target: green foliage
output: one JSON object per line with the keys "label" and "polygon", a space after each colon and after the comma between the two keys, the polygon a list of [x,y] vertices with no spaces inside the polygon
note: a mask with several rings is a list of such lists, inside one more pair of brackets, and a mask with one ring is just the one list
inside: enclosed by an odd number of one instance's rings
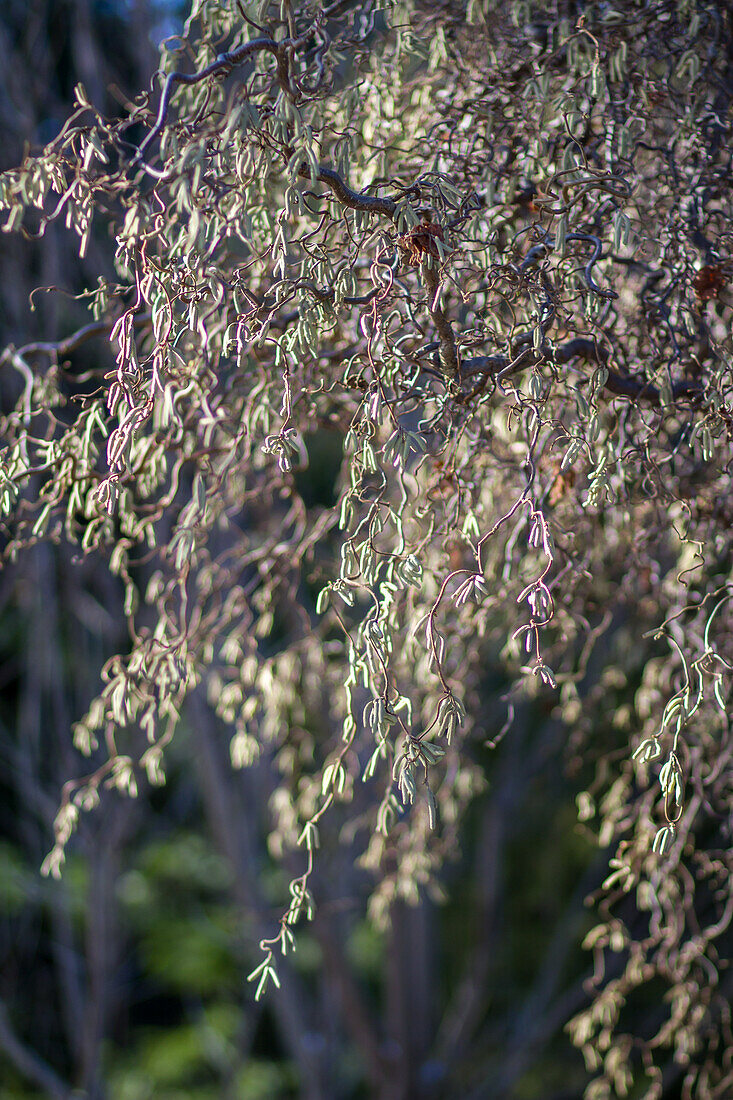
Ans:
{"label": "green foliage", "polygon": [[29,891],[31,872],[24,864],[19,854],[9,842],[1,842],[0,847],[0,912],[5,916],[11,915],[19,911],[22,907]]}
{"label": "green foliage", "polygon": [[[455,848],[465,810],[485,785],[476,753],[506,735],[521,699],[551,710],[567,731],[568,758],[598,767],[578,805],[614,855],[588,946],[596,953],[597,997],[569,1026],[594,1078],[587,1100],[628,1093],[643,1062],[651,1096],[661,1095],[659,1057],[684,1065],[686,1096],[722,1096],[731,1074],[718,1053],[728,1022],[716,964],[731,915],[728,756],[732,620],[729,476],[731,426],[730,171],[731,16],[712,3],[586,5],[581,16],[522,2],[227,3],[196,1],[181,36],[165,44],[155,91],[140,93],[122,119],[105,119],[79,84],[73,114],[56,139],[0,179],[4,231],[39,236],[63,218],[83,257],[97,235],[115,240],[114,264],[85,295],[90,325],[61,341],[6,348],[1,363],[16,389],[3,423],[0,500],[9,563],[43,540],[104,561],[122,592],[130,645],[104,662],[101,689],[74,727],[74,746],[91,761],[88,774],[65,785],[45,872],[59,877],[70,837],[107,786],[134,798],[143,780],[160,787],[181,715],[203,695],[230,733],[234,767],[271,763],[268,846],[291,876],[278,921],[261,939],[262,956],[250,973],[257,999],[280,983],[279,963],[297,948],[296,925],[314,918],[317,865],[332,858],[340,826],[364,831],[360,867],[375,879],[368,914],[383,928],[395,906],[442,893],[438,872]],[[221,925],[171,917],[142,935],[158,979],[207,992],[232,968]],[[626,999],[653,975],[668,983],[669,1015],[636,1051],[624,1024]],[[207,853],[164,851],[157,880],[207,879]],[[195,1061],[196,1043],[171,1035],[148,1052],[173,1085],[182,1049]],[[80,372],[73,355],[84,340],[106,336],[110,354]],[[498,669],[508,688],[491,713],[482,713],[487,668]]]}

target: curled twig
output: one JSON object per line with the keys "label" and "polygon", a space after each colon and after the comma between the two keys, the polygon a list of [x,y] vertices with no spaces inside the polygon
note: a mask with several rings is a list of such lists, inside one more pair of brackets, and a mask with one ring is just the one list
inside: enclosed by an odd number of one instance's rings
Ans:
{"label": "curled twig", "polygon": [[254,39],[231,51],[222,53],[206,67],[192,74],[173,72],[166,77],[155,124],[141,143],[133,160],[133,164],[140,162],[146,150],[161,133],[166,123],[171,101],[176,85],[180,84],[193,85],[219,73],[226,75],[234,67],[256,53],[269,51],[277,60],[278,79],[285,92],[292,97],[292,90],[290,85],[289,58],[291,51],[303,42],[307,36],[303,34],[297,38],[288,38],[278,43],[268,36]]}

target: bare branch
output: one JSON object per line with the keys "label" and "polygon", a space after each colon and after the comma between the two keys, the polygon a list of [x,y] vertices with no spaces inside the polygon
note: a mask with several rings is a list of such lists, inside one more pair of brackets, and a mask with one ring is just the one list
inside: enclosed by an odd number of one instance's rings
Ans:
{"label": "bare branch", "polygon": [[0,1045],[11,1062],[20,1073],[54,1100],[70,1100],[73,1091],[56,1073],[52,1068],[22,1042],[13,1030],[5,1004],[0,1001]]}

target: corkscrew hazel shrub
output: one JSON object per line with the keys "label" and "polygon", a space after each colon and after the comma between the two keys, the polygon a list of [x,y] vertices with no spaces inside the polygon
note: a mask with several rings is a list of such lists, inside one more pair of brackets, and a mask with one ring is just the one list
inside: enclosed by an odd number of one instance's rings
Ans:
{"label": "corkscrew hazel shrub", "polygon": [[[370,827],[361,862],[375,877],[369,912],[387,921],[391,902],[433,887],[482,778],[472,746],[510,736],[514,703],[522,693],[543,697],[567,726],[568,752],[597,763],[597,779],[579,795],[579,814],[615,852],[587,946],[597,956],[594,1001],[568,1025],[595,1076],[588,1098],[627,1094],[640,1063],[651,1096],[661,1096],[667,1052],[683,1073],[685,1097],[722,1097],[730,1087],[727,956],[733,897],[730,892],[731,413],[730,103],[733,87],[731,15],[715,3],[536,5],[526,3],[249,1],[236,5],[195,1],[183,35],[163,45],[160,71],[119,119],[104,118],[79,85],[74,111],[56,138],[0,178],[3,231],[42,237],[49,223],[63,219],[84,254],[94,234],[115,239],[115,262],[84,295],[90,322],[64,338],[5,348],[0,483],[4,558],[13,561],[41,539],[103,559],[123,587],[130,645],[102,667],[100,690],[72,733],[90,768],[65,786],[45,871],[58,876],[79,815],[93,810],[104,785],[130,796],[165,780],[166,751],[192,692],[200,691],[231,730],[232,765],[246,768],[266,754],[275,772],[270,849],[303,853],[280,919],[250,976],[260,997],[316,903],[309,886],[323,832],[350,815]],[[625,1011],[633,992],[657,976],[667,988],[654,1036],[629,1032]],[[509,686],[489,726],[479,722],[487,667],[499,668]],[[313,498],[309,455],[335,436],[324,499]],[[593,733],[601,720],[628,737],[628,759],[595,751]],[[75,369],[77,349],[103,336],[107,346],[90,371]]]}

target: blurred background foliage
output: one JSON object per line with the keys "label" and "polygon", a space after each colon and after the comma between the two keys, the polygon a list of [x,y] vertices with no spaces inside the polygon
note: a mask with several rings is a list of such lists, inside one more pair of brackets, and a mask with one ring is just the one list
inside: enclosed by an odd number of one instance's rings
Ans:
{"label": "blurred background foliage", "polygon": [[[411,907],[395,902],[389,928],[379,928],[364,915],[371,875],[353,863],[361,843],[324,844],[313,887],[320,902],[313,924],[304,928],[281,990],[257,1004],[243,978],[257,960],[256,942],[278,920],[289,874],[267,849],[268,760],[238,773],[229,767],[229,731],[194,697],[168,756],[166,785],[133,801],[105,791],[99,811],[82,817],[61,882],[40,878],[61,785],[81,770],[68,731],[97,691],[99,667],[126,643],[122,585],[100,562],[76,560],[71,547],[38,545],[0,575],[0,761],[0,1099],[83,1096],[93,1100],[231,1100],[467,1097],[471,1100],[577,1100],[589,1078],[563,1027],[587,1003],[592,964],[580,944],[595,922],[585,903],[606,877],[612,836],[598,838],[578,820],[576,793],[591,784],[600,760],[609,774],[628,755],[628,721],[642,669],[634,666],[634,639],[656,624],[656,607],[629,605],[594,656],[595,665],[607,664],[615,646],[625,654],[625,673],[600,685],[609,704],[593,723],[593,748],[573,753],[573,732],[550,704],[537,699],[518,704],[513,733],[494,748],[471,749],[487,782],[468,810],[460,844],[441,873],[442,886]],[[151,79],[160,38],[182,26],[183,5],[153,0],[6,0],[0,11],[2,168],[19,163],[25,144],[48,142],[67,116],[73,87],[82,80],[92,101],[112,114]],[[0,343],[67,330],[80,322],[70,297],[40,295],[32,317],[28,294],[37,285],[77,290],[111,269],[111,242],[96,238],[81,261],[64,227],[53,223],[40,247],[17,237],[0,239]],[[309,440],[310,468],[297,485],[306,502],[336,500],[334,438],[323,432]],[[507,682],[497,656],[478,688],[488,741],[500,733]],[[658,1026],[658,990],[650,984],[630,1007],[639,1034]],[[674,1068],[665,1081],[665,1099],[681,1095]],[[646,1095],[641,1082],[626,1092],[632,1099]],[[593,669],[577,685],[585,698]]]}

